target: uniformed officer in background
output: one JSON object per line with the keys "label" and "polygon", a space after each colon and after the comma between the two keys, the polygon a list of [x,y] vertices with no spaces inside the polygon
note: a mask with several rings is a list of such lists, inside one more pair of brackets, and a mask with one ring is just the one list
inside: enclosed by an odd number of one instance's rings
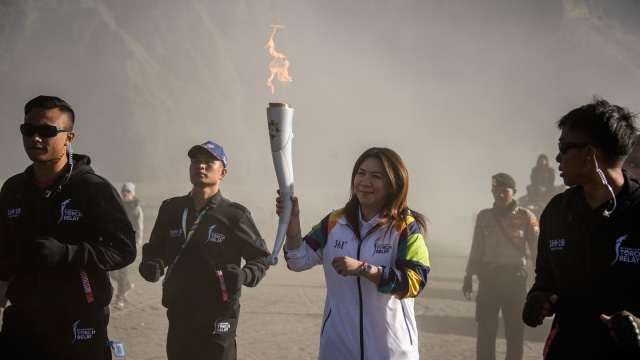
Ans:
{"label": "uniformed officer in background", "polygon": [[[223,197],[218,187],[227,173],[227,159],[222,147],[211,141],[190,148],[188,155],[191,160],[189,172],[193,187],[189,194],[165,200],[161,206],[149,242],[143,246],[143,257],[138,270],[145,280],[155,283],[164,274],[162,304],[166,307],[169,324],[167,340],[167,355],[169,360],[194,359],[236,359],[236,333],[240,308],[239,300],[242,286],[256,286],[265,275],[268,268],[266,260],[269,251],[254,222],[250,213],[246,208]],[[242,258],[246,263],[241,266]]]}
{"label": "uniformed officer in background", "polygon": [[493,207],[482,210],[477,217],[472,244],[462,288],[465,298],[470,302],[473,293],[472,276],[476,275],[479,282],[476,304],[477,337],[476,350],[477,360],[494,360],[499,314],[502,309],[507,348],[505,360],[521,360],[523,355],[524,325],[521,319],[522,306],[525,300],[527,273],[525,266],[529,263],[535,261],[539,229],[537,219],[531,211],[518,206],[514,197],[516,190],[515,180],[509,174],[499,173],[492,176],[492,192],[494,200]]}

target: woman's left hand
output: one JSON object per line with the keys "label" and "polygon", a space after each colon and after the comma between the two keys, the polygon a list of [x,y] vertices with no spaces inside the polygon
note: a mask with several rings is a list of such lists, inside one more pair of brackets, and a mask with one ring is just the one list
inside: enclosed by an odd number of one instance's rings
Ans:
{"label": "woman's left hand", "polygon": [[345,276],[356,276],[360,275],[363,262],[359,260],[348,257],[335,257],[332,261],[332,266],[336,272],[340,275]]}

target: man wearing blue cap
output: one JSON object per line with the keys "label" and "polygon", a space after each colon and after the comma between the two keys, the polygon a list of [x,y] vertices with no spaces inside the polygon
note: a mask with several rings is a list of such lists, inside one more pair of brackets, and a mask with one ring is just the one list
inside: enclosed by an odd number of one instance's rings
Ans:
{"label": "man wearing blue cap", "polygon": [[[240,306],[239,301],[242,286],[255,287],[265,275],[268,268],[266,257],[270,253],[249,212],[245,207],[223,197],[219,188],[222,180],[227,175],[227,159],[222,147],[214,142],[208,141],[190,148],[188,155],[191,160],[189,172],[193,187],[189,194],[165,200],[161,206],[149,242],[143,246],[143,255],[139,270],[144,279],[155,283],[164,274],[162,304],[168,309],[167,314],[169,325],[166,348],[168,360],[187,359],[236,359],[237,355],[235,340]],[[242,258],[246,263],[241,266]]]}
{"label": "man wearing blue cap", "polygon": [[537,219],[531,211],[518,206],[514,197],[516,190],[515,180],[507,173],[498,173],[491,177],[492,185],[491,190],[494,200],[493,207],[480,211],[477,217],[472,244],[462,288],[465,298],[470,302],[473,293],[472,276],[476,275],[479,281],[476,303],[477,336],[476,349],[477,360],[496,360],[495,350],[500,311],[503,318],[506,342],[506,360],[521,360],[523,356],[524,326],[521,320],[521,311],[526,295],[526,282],[528,274],[524,267],[535,259],[539,229]]}

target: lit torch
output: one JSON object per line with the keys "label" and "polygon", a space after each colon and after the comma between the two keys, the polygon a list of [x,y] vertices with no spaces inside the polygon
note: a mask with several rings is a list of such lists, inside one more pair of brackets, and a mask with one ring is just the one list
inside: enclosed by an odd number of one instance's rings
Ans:
{"label": "lit torch", "polygon": [[[269,103],[267,110],[268,127],[272,157],[279,187],[280,195],[283,199],[285,204],[285,209],[279,216],[279,221],[272,253],[267,258],[267,264],[276,265],[278,261],[277,256],[283,245],[290,219],[292,207],[291,197],[294,193],[294,181],[292,161],[292,125],[294,109],[287,103]],[[269,67],[271,74],[266,83],[274,94],[274,87],[272,83],[274,77],[281,82],[291,82],[292,78],[288,74],[289,63],[284,55],[276,51],[273,37],[277,29],[284,26],[278,25],[271,25],[274,29],[266,46],[274,58]]]}
{"label": "lit torch", "polygon": [[294,180],[291,151],[293,134],[292,131],[292,124],[294,109],[289,104],[279,103],[269,103],[267,110],[267,115],[272,157],[280,191],[280,195],[283,199],[285,203],[285,209],[279,216],[279,221],[274,246],[271,254],[267,258],[267,262],[271,265],[276,265],[278,260],[277,256],[284,242],[290,218],[292,207],[291,197],[294,193]]}

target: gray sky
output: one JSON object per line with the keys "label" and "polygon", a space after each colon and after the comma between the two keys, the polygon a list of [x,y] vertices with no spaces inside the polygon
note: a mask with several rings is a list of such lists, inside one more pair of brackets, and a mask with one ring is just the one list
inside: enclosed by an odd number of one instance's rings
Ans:
{"label": "gray sky", "polygon": [[[342,205],[347,197],[351,167],[360,153],[370,146],[392,147],[406,160],[411,176],[411,206],[429,216],[437,236],[468,236],[473,212],[491,205],[490,176],[498,171],[513,174],[523,196],[531,167],[540,153],[555,157],[557,136],[555,121],[566,112],[589,101],[595,93],[637,112],[640,108],[640,4],[636,1],[577,0],[549,1],[502,0],[481,1],[320,1],[304,0],[211,2],[194,0],[70,1],[0,0],[0,107],[1,121],[0,150],[3,154],[0,179],[21,171],[29,164],[18,131],[24,103],[38,94],[58,95],[69,102],[77,113],[75,152],[90,154],[96,170],[114,182],[176,183],[188,185],[186,151],[191,145],[212,139],[225,147],[229,160],[229,175],[223,185],[270,192],[264,209],[271,209],[277,185],[270,154],[265,110],[269,102],[288,102],[295,108],[293,153],[296,188],[306,195],[318,194],[322,203],[306,205],[321,213]],[[271,57],[265,47],[271,33],[271,23],[285,26],[274,37],[277,50],[288,57],[293,82],[285,86],[276,83],[274,96],[266,85]]]}

